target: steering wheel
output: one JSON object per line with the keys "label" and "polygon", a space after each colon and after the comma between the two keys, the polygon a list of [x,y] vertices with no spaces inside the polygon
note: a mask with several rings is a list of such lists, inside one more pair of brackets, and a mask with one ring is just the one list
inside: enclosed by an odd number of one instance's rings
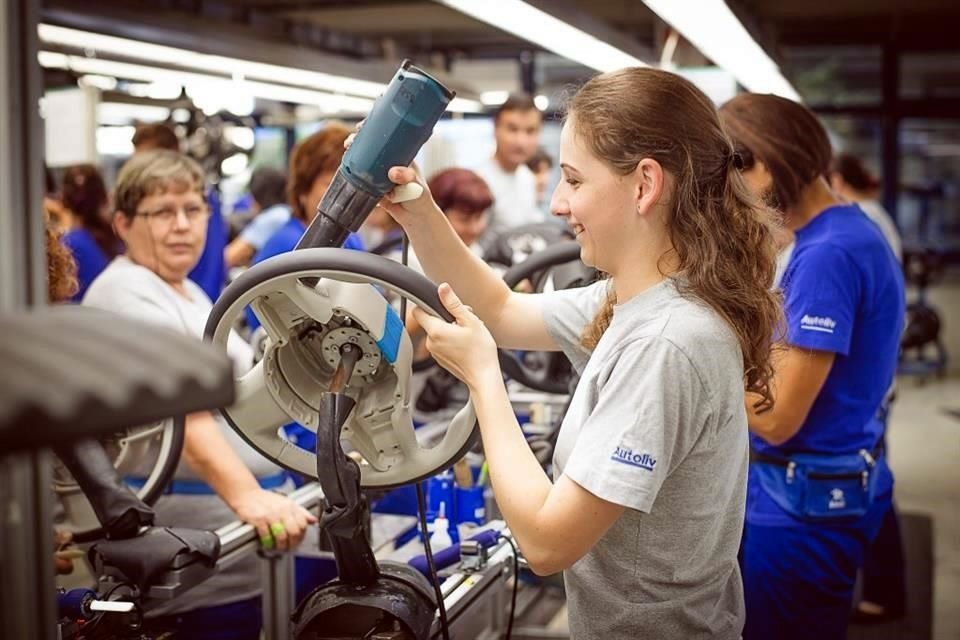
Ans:
{"label": "steering wheel", "polygon": [[484,259],[511,266],[518,265],[530,257],[560,242],[574,238],[566,227],[550,222],[538,222],[519,226],[500,233],[494,238],[484,255]]}
{"label": "steering wheel", "polygon": [[[502,278],[512,288],[524,280],[532,280],[535,290],[541,291],[550,284],[554,290],[584,286],[596,280],[597,272],[579,262],[580,252],[579,244],[574,241],[564,241],[532,255],[506,272]],[[523,360],[514,352],[500,349],[499,354],[501,368],[506,375],[530,388],[548,393],[562,394],[569,393],[570,363],[562,353],[527,354]],[[525,360],[535,358],[541,360],[535,370]],[[561,273],[557,273],[557,268],[577,261]]]}
{"label": "steering wheel", "polygon": [[255,265],[230,284],[217,301],[207,323],[204,338],[225,349],[232,323],[249,304],[269,336],[263,358],[256,366],[237,380],[237,402],[220,411],[238,434],[263,455],[287,469],[316,479],[316,456],[284,439],[280,427],[293,421],[315,431],[318,426],[317,401],[330,386],[343,344],[358,346],[363,353],[344,389],[357,403],[343,429],[343,438],[360,458],[361,486],[368,488],[390,488],[416,482],[449,467],[471,447],[476,434],[476,416],[469,401],[451,420],[441,441],[429,449],[421,446],[414,432],[408,391],[413,349],[403,323],[374,285],[389,290],[448,322],[454,320],[440,302],[436,286],[425,277],[385,257],[337,248],[314,248],[279,255]]}
{"label": "steering wheel", "polygon": [[[181,415],[151,424],[122,430],[110,436],[99,439],[121,477],[137,474],[143,478],[142,483],[131,484],[131,488],[138,498],[149,506],[153,505],[168,486],[179,463],[184,443],[185,417]],[[53,471],[53,488],[64,508],[66,519],[64,526],[72,532],[73,541],[80,543],[89,542],[102,538],[104,534],[85,495],[63,463],[56,460]]]}
{"label": "steering wheel", "polygon": [[399,233],[388,237],[368,252],[374,255],[386,255],[401,249],[404,238],[403,234]]}

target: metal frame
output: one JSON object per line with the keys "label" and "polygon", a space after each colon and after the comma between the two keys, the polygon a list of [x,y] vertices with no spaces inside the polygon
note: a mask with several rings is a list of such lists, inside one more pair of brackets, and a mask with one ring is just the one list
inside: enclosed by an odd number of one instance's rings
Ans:
{"label": "metal frame", "polygon": [[[6,44],[0,48],[0,140],[5,141],[0,147],[0,203],[0,312],[46,304],[46,264],[42,201],[42,167],[43,133],[39,112],[41,74],[36,60],[38,3],[30,0],[0,0],[0,40]],[[9,579],[0,581],[0,626],[9,637],[54,640],[56,615],[52,555],[51,464],[49,452],[40,451],[28,454],[6,456],[0,462],[0,498],[3,511],[0,520],[0,546],[3,550],[3,567]]]}

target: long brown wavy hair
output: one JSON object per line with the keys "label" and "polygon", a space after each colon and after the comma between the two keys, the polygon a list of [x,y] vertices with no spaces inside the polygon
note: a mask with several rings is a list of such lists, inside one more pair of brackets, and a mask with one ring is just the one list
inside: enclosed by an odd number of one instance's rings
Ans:
{"label": "long brown wavy hair", "polygon": [[72,254],[68,248],[62,244],[61,239],[62,234],[53,221],[49,212],[45,210],[44,215],[45,243],[47,262],[47,282],[48,300],[53,303],[68,301],[78,291],[77,272],[77,267]]}
{"label": "long brown wavy hair", "polygon": [[[576,93],[567,107],[577,132],[587,142],[593,153],[619,175],[630,175],[644,157],[654,159],[674,178],[675,186],[669,201],[668,229],[682,277],[674,279],[680,292],[702,300],[724,318],[737,336],[743,356],[746,390],[761,395],[760,407],[772,406],[770,355],[776,329],[780,326],[782,307],[779,293],[772,289],[775,272],[777,216],[750,193],[739,174],[733,144],[723,130],[712,102],[692,83],[672,73],[648,68],[630,68],[595,76]],[[611,294],[581,338],[584,345],[592,349],[612,320],[614,300]]]}

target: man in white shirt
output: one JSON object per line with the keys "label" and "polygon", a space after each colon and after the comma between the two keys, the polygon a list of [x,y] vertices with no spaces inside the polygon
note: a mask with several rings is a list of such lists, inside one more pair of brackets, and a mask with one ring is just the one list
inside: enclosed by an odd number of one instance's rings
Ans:
{"label": "man in white shirt", "polygon": [[529,95],[512,95],[494,113],[496,148],[494,156],[476,168],[476,172],[484,179],[492,192],[494,201],[491,211],[490,229],[488,237],[512,228],[527,224],[542,222],[547,219],[542,210],[538,208],[535,176],[525,164],[534,156],[538,147],[542,123],[542,115]]}

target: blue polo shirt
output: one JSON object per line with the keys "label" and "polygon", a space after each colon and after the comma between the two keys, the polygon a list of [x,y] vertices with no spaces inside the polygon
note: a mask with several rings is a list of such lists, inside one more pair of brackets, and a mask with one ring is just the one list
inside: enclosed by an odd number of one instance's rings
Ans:
{"label": "blue polo shirt", "polygon": [[228,239],[228,231],[227,224],[223,217],[219,193],[216,189],[210,189],[206,195],[207,203],[211,212],[209,218],[204,249],[195,268],[187,275],[191,280],[201,287],[212,301],[216,301],[225,285],[227,272],[224,252]]}
{"label": "blue polo shirt", "polygon": [[[829,207],[796,232],[796,244],[782,279],[787,342],[794,347],[835,353],[834,364],[802,427],[792,438],[780,446],[772,446],[751,433],[751,445],[756,451],[782,456],[795,452],[836,453],[854,453],[861,449],[873,450],[880,440],[885,428],[877,413],[894,379],[905,315],[905,295],[903,275],[896,258],[879,229],[855,204]],[[751,498],[748,502],[748,513],[769,512],[771,505],[751,478]],[[890,489],[892,480],[887,473],[887,480],[880,479],[878,494]]]}
{"label": "blue polo shirt", "polygon": [[[297,217],[290,216],[288,220],[278,229],[255,255],[251,265],[257,264],[267,259],[293,250],[306,230],[306,224]],[[344,243],[343,248],[364,251],[363,243],[358,234],[351,233]],[[245,311],[247,322],[252,331],[260,326],[260,323],[249,307]]]}
{"label": "blue polo shirt", "polygon": [[[75,228],[66,232],[62,239],[63,244],[69,249],[77,265],[78,290],[71,300],[75,302],[80,302],[92,282],[108,265],[111,259],[97,243],[93,236],[86,228]],[[121,252],[123,247],[118,242],[117,252]]]}

